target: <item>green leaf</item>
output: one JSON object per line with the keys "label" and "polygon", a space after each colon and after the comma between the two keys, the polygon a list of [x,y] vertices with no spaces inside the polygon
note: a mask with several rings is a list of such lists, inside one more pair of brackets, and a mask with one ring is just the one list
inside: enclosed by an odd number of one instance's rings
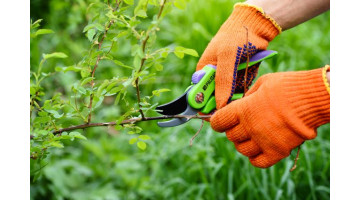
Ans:
{"label": "green leaf", "polygon": [[134,4],[134,0],[124,0],[125,3],[129,5],[133,5]]}
{"label": "green leaf", "polygon": [[164,89],[160,89],[152,91],[152,93],[153,95],[158,96],[160,95],[160,93],[171,91],[170,89],[162,88]]}
{"label": "green leaf", "polygon": [[88,83],[94,79],[94,77],[88,77],[84,79],[81,83],[81,85],[84,85]]}
{"label": "green leaf", "polygon": [[183,58],[185,53],[186,54],[196,57],[198,57],[199,56],[196,50],[192,49],[185,48],[180,46],[179,46],[174,49],[174,53],[177,57],[182,58]]}
{"label": "green leaf", "polygon": [[95,29],[92,29],[88,30],[87,34],[86,34],[89,41],[92,42],[96,33]]}
{"label": "green leaf", "polygon": [[87,138],[83,135],[80,133],[76,131],[74,131],[69,134],[69,135],[74,137],[75,138],[82,139],[83,140],[87,140]]}
{"label": "green leaf", "polygon": [[159,64],[161,63],[156,63],[155,66],[154,66],[157,71],[162,71],[163,69],[163,65]]}
{"label": "green leaf", "polygon": [[133,61],[133,65],[135,69],[139,69],[141,65],[141,57],[137,55],[136,55]]}
{"label": "green leaf", "polygon": [[104,99],[104,96],[99,96],[101,97],[94,97],[94,101],[96,102],[95,106],[92,108],[95,109],[101,105]]}
{"label": "green leaf", "polygon": [[174,53],[178,58],[182,59],[184,57],[184,53],[179,51],[174,51]]}
{"label": "green leaf", "polygon": [[106,91],[110,91],[114,86],[117,86],[115,85],[119,82],[115,81],[111,83],[107,86]]}
{"label": "green leaf", "polygon": [[50,145],[55,147],[62,148],[64,147],[62,143],[58,141],[53,141],[55,142],[51,142]]}
{"label": "green leaf", "polygon": [[119,101],[120,101],[121,93],[118,93],[115,100],[114,105],[118,105]]}
{"label": "green leaf", "polygon": [[141,141],[137,142],[137,147],[142,150],[145,150],[147,146],[145,142]]}
{"label": "green leaf", "polygon": [[35,95],[36,91],[36,88],[33,86],[31,86],[30,89],[30,93],[31,95]]}
{"label": "green leaf", "polygon": [[62,117],[64,114],[65,113],[60,114],[55,110],[48,110],[46,109],[44,110],[52,114],[54,118],[58,118],[57,119]]}
{"label": "green leaf", "polygon": [[36,27],[40,26],[40,22],[44,19],[39,19],[37,20],[33,23],[31,24],[32,28],[36,28]]}
{"label": "green leaf", "polygon": [[88,67],[84,67],[82,68],[80,74],[81,72],[81,77],[84,78],[90,76],[90,71]]}
{"label": "green leaf", "polygon": [[125,31],[120,31],[117,36],[116,36],[111,40],[116,41],[120,38],[128,34],[130,32],[127,30],[123,30]]}
{"label": "green leaf", "polygon": [[61,71],[65,72],[70,71],[78,72],[81,71],[82,68],[74,65],[66,67],[57,67],[56,66],[55,71]]}
{"label": "green leaf", "polygon": [[147,5],[149,0],[139,0],[137,5],[135,9],[134,8],[134,12],[135,16],[137,16],[145,18],[147,17],[146,10],[147,12]]}
{"label": "green leaf", "polygon": [[41,130],[36,133],[39,135],[46,135],[50,132],[46,130],[45,130]]}
{"label": "green leaf", "polygon": [[107,93],[112,94],[114,94],[119,92],[119,90],[120,92],[122,88],[120,87],[116,87],[112,89]]}
{"label": "green leaf", "polygon": [[141,10],[138,10],[135,14],[135,15],[140,17],[145,18],[147,17],[147,14],[145,10],[139,9]]}
{"label": "green leaf", "polygon": [[54,58],[65,58],[69,57],[64,53],[60,52],[53,52],[55,53],[47,54],[43,54],[43,58],[45,59]]}
{"label": "green leaf", "polygon": [[177,0],[175,1],[174,2],[174,6],[180,9],[182,9],[182,10],[186,8],[186,1],[184,0]]}
{"label": "green leaf", "polygon": [[146,135],[140,135],[138,138],[142,140],[147,140],[151,139],[150,136]]}
{"label": "green leaf", "polygon": [[93,24],[88,24],[88,25],[84,27],[83,32],[85,32],[95,27],[95,25]]}
{"label": "green leaf", "polygon": [[133,69],[133,67],[126,65],[120,61],[118,60],[112,60],[114,63],[122,67],[128,68],[129,69]]}
{"label": "green leaf", "polygon": [[86,89],[85,88],[80,86],[81,87],[78,87],[76,88],[78,92],[84,95],[86,94]]}
{"label": "green leaf", "polygon": [[105,80],[100,86],[97,91],[97,96],[100,96],[105,87],[109,84],[109,80]]}
{"label": "green leaf", "polygon": [[165,51],[161,53],[161,55],[164,59],[165,58],[168,56],[169,52],[167,51]]}
{"label": "green leaf", "polygon": [[95,23],[94,25],[96,29],[97,29],[102,32],[103,31],[105,30],[104,26],[98,23]]}
{"label": "green leaf", "polygon": [[137,140],[139,138],[133,138],[129,140],[129,144],[134,144]]}
{"label": "green leaf", "polygon": [[50,29],[40,29],[38,30],[37,30],[35,34],[36,36],[46,34],[50,34],[55,32]]}

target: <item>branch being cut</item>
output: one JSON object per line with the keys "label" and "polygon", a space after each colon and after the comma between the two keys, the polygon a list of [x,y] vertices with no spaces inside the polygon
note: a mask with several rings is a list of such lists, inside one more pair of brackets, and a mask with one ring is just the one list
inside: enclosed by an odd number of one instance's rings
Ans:
{"label": "branch being cut", "polygon": [[59,134],[63,132],[70,131],[78,129],[83,129],[93,127],[108,126],[121,125],[134,123],[142,121],[147,121],[156,120],[167,119],[176,118],[201,119],[209,118],[212,116],[210,115],[200,115],[202,116],[196,115],[163,115],[165,116],[151,117],[146,117],[142,118],[142,117],[137,118],[133,118],[125,120],[118,124],[115,122],[92,123],[87,123],[79,125],[69,127],[60,129],[53,132],[54,135]]}

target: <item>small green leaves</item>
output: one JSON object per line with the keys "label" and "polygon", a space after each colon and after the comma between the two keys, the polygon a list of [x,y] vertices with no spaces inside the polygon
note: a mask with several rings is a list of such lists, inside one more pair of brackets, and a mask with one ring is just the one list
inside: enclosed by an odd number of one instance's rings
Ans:
{"label": "small green leaves", "polygon": [[43,58],[45,59],[54,58],[65,58],[69,57],[64,53],[60,52],[53,52],[55,53],[47,54],[43,54]]}
{"label": "small green leaves", "polygon": [[185,48],[180,46],[176,47],[174,50],[174,54],[178,57],[182,59],[184,56],[184,54],[187,54],[192,56],[197,57],[199,56],[196,50],[192,49]]}
{"label": "small green leaves", "polygon": [[89,29],[91,30],[87,31],[87,34],[86,34],[89,41],[92,42],[93,42],[94,37],[96,33],[95,29]]}
{"label": "small green leaves", "polygon": [[59,141],[54,141],[50,143],[51,146],[59,148],[63,148],[64,147],[62,143]]}
{"label": "small green leaves", "polygon": [[129,144],[135,144],[133,143],[137,142],[138,138],[134,137],[136,138],[133,138],[129,140]]}
{"label": "small green leaves", "polygon": [[35,36],[41,35],[54,33],[55,32],[50,29],[40,29],[36,31]]}
{"label": "small green leaves", "polygon": [[135,9],[134,10],[134,15],[137,16],[144,18],[148,17],[147,16],[146,12],[147,10],[147,8],[148,0],[139,0],[137,5]]}
{"label": "small green leaves", "polygon": [[157,71],[162,71],[163,69],[163,65],[159,63],[156,63],[154,66]]}
{"label": "small green leaves", "polygon": [[171,91],[170,89],[164,88],[162,89],[160,89],[152,91],[152,94],[155,96],[159,96],[160,94],[161,93]]}
{"label": "small green leaves", "polygon": [[81,85],[84,85],[90,82],[95,78],[93,77],[88,77],[84,79],[81,83]]}
{"label": "small green leaves", "polygon": [[145,150],[147,147],[146,143],[142,141],[138,141],[140,142],[137,142],[137,147],[142,150]]}
{"label": "small green leaves", "polygon": [[140,135],[138,138],[142,140],[149,140],[150,138],[150,136],[146,135]]}
{"label": "small green leaves", "polygon": [[185,9],[186,7],[186,1],[184,0],[175,0],[174,2],[174,6],[180,9]]}
{"label": "small green leaves", "polygon": [[133,67],[126,65],[120,61],[118,60],[112,60],[114,63],[122,67],[130,69],[133,69]]}
{"label": "small green leaves", "polygon": [[72,131],[69,135],[75,138],[77,138],[83,140],[87,140],[87,138],[83,135],[80,133],[76,131]]}
{"label": "small green leaves", "polygon": [[30,29],[36,28],[40,26],[40,22],[44,19],[39,19],[34,22],[32,24],[31,22]]}
{"label": "small green leaves", "polygon": [[53,117],[57,119],[62,117],[64,114],[65,113],[60,114],[55,110],[49,110],[45,109],[46,112],[47,110],[47,112],[52,114]]}
{"label": "small green leaves", "polygon": [[129,5],[133,5],[134,4],[134,0],[124,0],[125,3]]}
{"label": "small green leaves", "polygon": [[147,17],[146,11],[141,9],[139,10],[135,13],[135,15],[140,17],[145,18]]}
{"label": "small green leaves", "polygon": [[81,67],[80,67],[73,65],[72,66],[64,67],[55,67],[55,71],[61,72],[60,71],[64,72],[71,71],[77,72],[81,71]]}
{"label": "small green leaves", "polygon": [[[109,120],[116,120],[115,129],[121,130],[130,135],[129,144],[135,144],[140,150],[145,150],[148,145],[147,141],[151,139],[149,135],[142,134],[143,129],[136,124],[140,116],[139,107],[147,117],[147,112],[153,111],[158,104],[150,99],[170,90],[165,88],[154,90],[150,87],[141,91],[138,99],[126,94],[134,92],[134,87],[138,90],[139,84],[153,83],[156,78],[156,72],[164,69],[163,63],[170,53],[174,52],[176,56],[182,57],[186,54],[194,56],[198,56],[196,51],[182,47],[171,48],[167,47],[159,48],[157,41],[157,33],[160,29],[159,25],[164,16],[172,9],[171,4],[175,1],[175,7],[184,8],[187,0],[174,0],[170,1],[158,0],[125,0],[123,1],[101,1],[89,4],[86,10],[82,9],[86,13],[87,24],[82,30],[86,37],[85,40],[89,40],[88,49],[83,49],[83,43],[69,43],[70,52],[75,51],[74,58],[64,61],[54,60],[46,64],[52,65],[52,69],[42,70],[47,59],[54,58],[63,59],[69,57],[64,52],[45,53],[38,66],[34,65],[37,58],[32,60],[31,73],[30,100],[31,114],[31,154],[34,159],[47,154],[47,149],[52,147],[63,148],[66,140],[73,140],[77,139],[86,140],[80,129],[67,132],[61,132],[62,129],[70,126],[85,125],[96,121],[103,122]],[[38,29],[41,19],[31,24],[31,38],[42,35],[55,33],[49,29]],[[56,80],[54,85],[50,82],[45,83],[46,87],[42,87],[41,83],[42,79]],[[53,72],[54,66],[56,72],[64,72],[72,71],[77,73],[62,74]],[[84,24],[84,22],[76,20],[72,25]],[[62,41],[57,34],[54,41]],[[71,65],[67,64],[73,60],[79,61]],[[96,78],[92,76],[96,68]],[[63,90],[63,94],[53,94],[58,92]],[[112,107],[112,103],[121,105]],[[35,53],[33,57],[39,57]]]}

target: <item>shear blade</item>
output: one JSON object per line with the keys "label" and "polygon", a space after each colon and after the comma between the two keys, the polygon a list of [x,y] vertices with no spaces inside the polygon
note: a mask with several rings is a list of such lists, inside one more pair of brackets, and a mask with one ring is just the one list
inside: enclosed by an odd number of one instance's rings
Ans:
{"label": "shear blade", "polygon": [[168,103],[161,105],[157,106],[156,109],[157,112],[163,115],[174,115],[179,114],[183,112],[187,109],[187,94],[189,90],[176,99]]}
{"label": "shear blade", "polygon": [[[185,123],[191,119],[188,118],[176,118],[171,120],[163,122],[158,122],[158,125],[161,127],[171,127],[180,125]],[[190,106],[191,105],[186,104],[186,110],[180,115],[193,115],[197,114],[198,111]]]}

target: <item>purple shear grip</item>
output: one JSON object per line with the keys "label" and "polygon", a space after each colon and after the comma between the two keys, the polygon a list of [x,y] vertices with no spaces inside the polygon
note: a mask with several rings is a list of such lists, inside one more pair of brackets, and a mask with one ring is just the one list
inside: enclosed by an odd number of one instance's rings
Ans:
{"label": "purple shear grip", "polygon": [[[197,83],[200,81],[205,74],[206,72],[203,70],[198,70],[200,71],[196,71],[192,76],[192,83],[196,84]],[[216,66],[212,65],[208,64],[210,65],[206,65],[215,69],[216,69]]]}
{"label": "purple shear grip", "polygon": [[251,62],[262,59],[263,58],[276,51],[268,50],[263,50],[265,51],[261,51],[252,56],[249,60]]}

